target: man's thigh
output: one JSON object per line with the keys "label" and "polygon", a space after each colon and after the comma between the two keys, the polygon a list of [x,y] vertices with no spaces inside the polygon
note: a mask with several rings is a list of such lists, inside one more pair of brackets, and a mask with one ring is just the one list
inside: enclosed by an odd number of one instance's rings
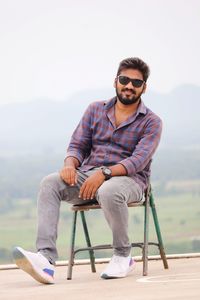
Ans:
{"label": "man's thigh", "polygon": [[97,195],[97,199],[98,199],[102,197],[108,198],[113,197],[119,197],[123,198],[126,203],[137,202],[141,201],[143,196],[142,190],[139,185],[138,183],[137,183],[131,178],[127,176],[116,176],[104,182],[100,188],[98,190]]}

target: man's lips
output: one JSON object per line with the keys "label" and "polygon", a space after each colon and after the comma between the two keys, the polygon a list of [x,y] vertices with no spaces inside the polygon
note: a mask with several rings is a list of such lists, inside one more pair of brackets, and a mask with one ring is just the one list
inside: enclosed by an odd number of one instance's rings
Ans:
{"label": "man's lips", "polygon": [[135,92],[131,90],[122,90],[122,91],[125,95],[130,96],[135,95]]}

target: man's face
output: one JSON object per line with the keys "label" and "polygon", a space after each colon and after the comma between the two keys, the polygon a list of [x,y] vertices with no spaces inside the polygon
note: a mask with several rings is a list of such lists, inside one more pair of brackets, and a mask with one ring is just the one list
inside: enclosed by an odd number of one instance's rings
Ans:
{"label": "man's face", "polygon": [[[115,79],[114,86],[116,90],[117,97],[121,103],[125,104],[123,105],[128,105],[139,102],[141,95],[145,92],[146,88],[146,83],[144,82],[140,82],[140,80],[143,81],[143,77],[142,73],[138,70],[132,69],[126,69],[122,70],[118,77]],[[141,83],[141,86],[134,86],[134,81],[133,83],[126,78],[124,77],[127,77],[131,79],[139,79],[139,83]],[[120,78],[119,76],[125,76]],[[129,81],[128,83],[125,81]],[[119,82],[122,81],[121,83]]]}

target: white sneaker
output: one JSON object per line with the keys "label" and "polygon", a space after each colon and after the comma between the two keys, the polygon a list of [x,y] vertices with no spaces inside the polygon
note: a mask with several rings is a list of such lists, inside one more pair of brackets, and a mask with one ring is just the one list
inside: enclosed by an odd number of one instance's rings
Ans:
{"label": "white sneaker", "polygon": [[101,274],[101,278],[106,279],[120,278],[125,277],[133,270],[135,262],[134,261],[131,256],[125,257],[113,255],[113,256],[110,261],[106,268]]}
{"label": "white sneaker", "polygon": [[41,283],[48,284],[53,284],[54,282],[54,275],[55,267],[51,264],[49,262],[41,253],[34,253],[26,251],[20,247],[16,247],[13,251],[13,255],[15,262],[19,268],[31,275],[33,278]]}

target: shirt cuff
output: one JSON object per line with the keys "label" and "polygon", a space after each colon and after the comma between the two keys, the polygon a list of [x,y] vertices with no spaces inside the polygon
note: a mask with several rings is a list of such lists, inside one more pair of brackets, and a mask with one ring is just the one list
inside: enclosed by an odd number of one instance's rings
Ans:
{"label": "shirt cuff", "polygon": [[68,152],[67,153],[65,159],[69,157],[73,157],[77,159],[79,161],[80,165],[81,165],[84,159],[82,155],[79,153],[71,151],[70,151]]}
{"label": "shirt cuff", "polygon": [[124,166],[127,171],[127,175],[130,177],[136,174],[136,170],[132,162],[128,157],[127,159],[125,159],[120,162],[119,163]]}

